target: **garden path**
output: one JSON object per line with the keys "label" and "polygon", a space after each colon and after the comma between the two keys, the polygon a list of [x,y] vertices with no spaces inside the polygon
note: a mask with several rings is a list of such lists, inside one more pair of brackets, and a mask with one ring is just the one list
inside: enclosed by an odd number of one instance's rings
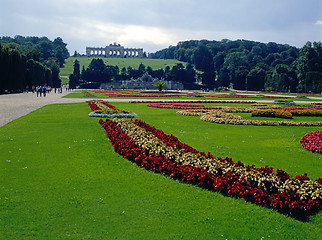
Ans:
{"label": "garden path", "polygon": [[12,121],[13,120],[25,115],[39,108],[49,104],[60,103],[85,102],[85,99],[69,98],[61,98],[64,96],[70,93],[70,92],[63,91],[63,93],[56,93],[52,92],[46,95],[46,97],[37,97],[36,93],[29,92],[29,93],[8,94],[0,95],[0,127]]}

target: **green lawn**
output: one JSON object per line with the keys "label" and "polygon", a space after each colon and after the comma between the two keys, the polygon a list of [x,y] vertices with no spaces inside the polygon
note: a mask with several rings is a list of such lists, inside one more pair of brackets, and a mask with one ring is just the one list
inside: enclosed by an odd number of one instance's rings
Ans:
{"label": "green lawn", "polygon": [[[105,64],[107,65],[118,66],[120,70],[124,67],[128,68],[130,66],[135,69],[139,69],[138,68],[141,63],[145,65],[146,67],[150,66],[153,70],[164,69],[168,66],[171,68],[178,63],[183,63],[181,64],[186,65],[186,63],[173,59],[157,59],[137,58],[102,58]],[[80,63],[80,71],[84,65],[85,69],[86,69],[90,63],[92,61],[93,57],[69,57],[66,61],[63,68],[60,69],[60,75],[63,76],[68,76],[73,73],[73,65],[76,58]]]}
{"label": "green lawn", "polygon": [[[307,224],[262,207],[186,184],[180,183],[162,175],[146,171],[134,165],[114,152],[102,129],[98,126],[98,119],[86,117],[90,110],[86,103],[58,104],[43,107],[0,128],[0,239],[322,239],[322,212],[312,217]],[[263,166],[267,165],[285,170],[293,176],[307,172],[312,179],[321,178],[322,167],[321,154],[314,154],[302,148],[298,141],[306,133],[317,130],[322,130],[322,127],[274,127],[221,125],[200,121],[198,117],[175,115],[176,110],[166,109],[147,108],[145,104],[113,103],[116,107],[130,110],[137,113],[140,119],[168,133],[172,133],[182,141],[201,151],[211,152],[216,156],[230,156],[236,161]]]}

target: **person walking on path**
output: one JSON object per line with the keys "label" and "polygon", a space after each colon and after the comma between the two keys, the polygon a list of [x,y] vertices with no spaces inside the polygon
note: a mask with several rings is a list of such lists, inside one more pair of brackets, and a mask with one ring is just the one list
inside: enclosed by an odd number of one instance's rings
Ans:
{"label": "person walking on path", "polygon": [[37,98],[39,96],[40,92],[40,87],[38,85],[36,88]]}
{"label": "person walking on path", "polygon": [[45,86],[42,87],[43,96],[46,97],[46,90],[47,90]]}

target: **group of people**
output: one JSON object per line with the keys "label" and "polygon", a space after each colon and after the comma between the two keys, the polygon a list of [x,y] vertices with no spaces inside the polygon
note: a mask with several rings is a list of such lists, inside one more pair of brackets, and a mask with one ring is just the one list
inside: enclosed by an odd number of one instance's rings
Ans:
{"label": "group of people", "polygon": [[[38,87],[33,87],[32,91],[37,93],[37,97],[41,97],[43,94],[43,97],[46,97],[46,94],[50,93],[52,90],[52,88],[51,87],[41,86],[36,86]],[[62,88],[54,88],[55,94],[58,90],[58,93],[62,93]]]}

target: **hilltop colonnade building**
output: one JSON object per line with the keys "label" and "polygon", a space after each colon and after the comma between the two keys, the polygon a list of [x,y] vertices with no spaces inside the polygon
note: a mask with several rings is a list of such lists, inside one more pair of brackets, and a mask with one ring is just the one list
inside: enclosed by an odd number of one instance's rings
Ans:
{"label": "hilltop colonnade building", "polygon": [[125,58],[142,58],[143,56],[143,48],[125,48],[119,44],[115,43],[105,47],[106,48],[101,47],[97,48],[98,47],[86,47],[86,55],[89,57],[106,57]]}

